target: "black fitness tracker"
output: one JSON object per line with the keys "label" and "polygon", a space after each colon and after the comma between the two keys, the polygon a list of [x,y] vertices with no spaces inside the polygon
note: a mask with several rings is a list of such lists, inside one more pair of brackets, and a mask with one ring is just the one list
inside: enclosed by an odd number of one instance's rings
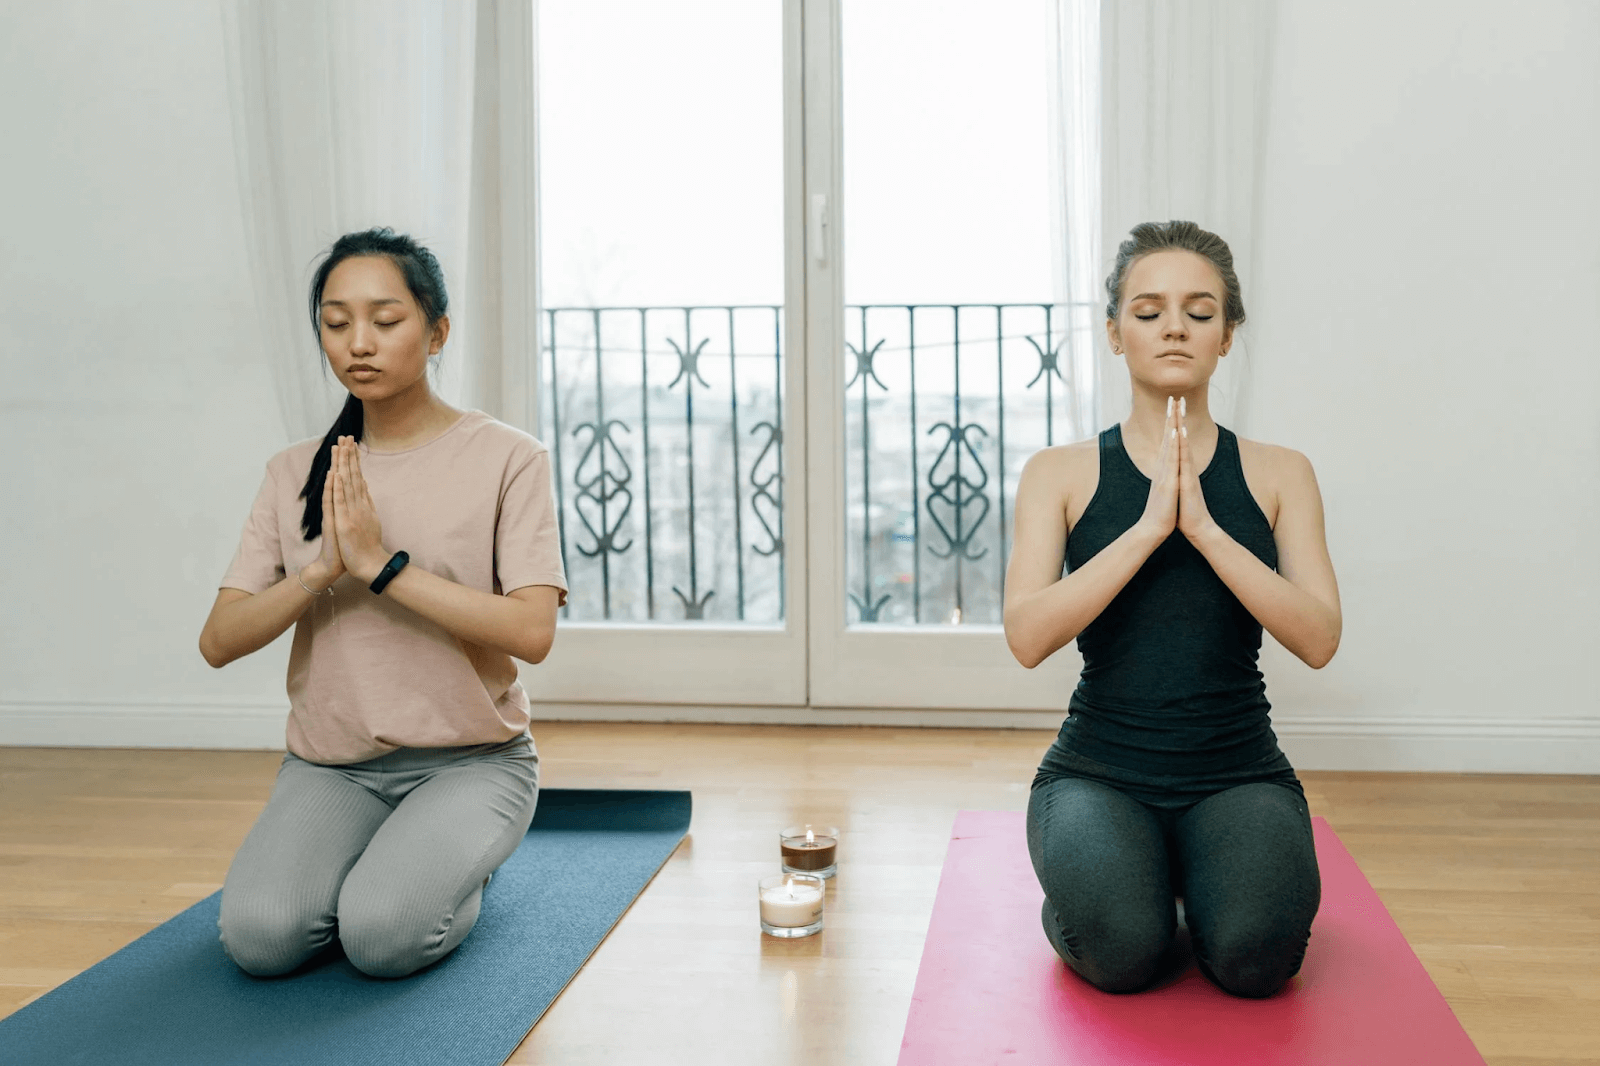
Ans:
{"label": "black fitness tracker", "polygon": [[375,594],[381,594],[387,585],[409,562],[409,555],[404,551],[397,551],[390,559],[377,577],[371,582],[370,589]]}

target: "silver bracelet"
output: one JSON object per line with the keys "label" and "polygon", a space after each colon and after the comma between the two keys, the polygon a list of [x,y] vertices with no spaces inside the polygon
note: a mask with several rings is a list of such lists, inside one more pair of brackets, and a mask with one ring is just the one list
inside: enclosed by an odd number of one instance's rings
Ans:
{"label": "silver bracelet", "polygon": [[314,590],[306,586],[300,575],[300,571],[296,571],[296,577],[297,581],[306,592],[314,596],[319,596],[325,593],[332,595],[333,591],[331,585],[323,590]]}

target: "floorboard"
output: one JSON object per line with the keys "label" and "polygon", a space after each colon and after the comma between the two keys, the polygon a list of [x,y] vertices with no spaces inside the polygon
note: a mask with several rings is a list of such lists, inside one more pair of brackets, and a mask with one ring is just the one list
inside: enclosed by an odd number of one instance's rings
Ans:
{"label": "floorboard", "polygon": [[[894,1064],[952,821],[958,809],[1024,809],[1032,773],[1053,734],[1041,731],[545,722],[535,728],[545,787],[689,788],[695,793],[691,835],[510,1060],[522,1064]],[[1600,1066],[1600,777],[1306,772],[1301,775],[1314,813],[1327,818],[1368,876],[1490,1066]],[[7,1015],[216,889],[269,791],[280,755],[260,752],[0,748],[0,1016]],[[756,924],[755,881],[777,867],[777,829],[800,820],[841,825],[840,874],[830,890],[825,933],[799,942],[762,937]]]}

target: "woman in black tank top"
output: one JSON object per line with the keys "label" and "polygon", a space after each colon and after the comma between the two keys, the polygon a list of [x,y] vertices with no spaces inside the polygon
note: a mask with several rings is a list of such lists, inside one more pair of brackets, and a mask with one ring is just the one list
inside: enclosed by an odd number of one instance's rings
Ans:
{"label": "woman in black tank top", "polygon": [[[1135,226],[1108,280],[1107,330],[1113,351],[1125,357],[1133,388],[1133,411],[1125,423],[1105,430],[1088,456],[1081,445],[1043,450],[1028,461],[1017,492],[1013,553],[1007,575],[1005,625],[1009,647],[1029,669],[1075,638],[1085,663],[1061,730],[1034,778],[1027,818],[1029,852],[1045,893],[1042,919],[1046,935],[1070,968],[1107,991],[1137,991],[1159,978],[1173,958],[1181,914],[1203,973],[1233,995],[1265,997],[1279,990],[1300,968],[1321,894],[1304,791],[1271,730],[1265,687],[1257,662],[1264,629],[1314,669],[1327,663],[1338,646],[1342,625],[1337,586],[1324,538],[1321,500],[1309,461],[1290,449],[1271,449],[1276,523],[1265,515],[1245,480],[1237,436],[1211,419],[1207,401],[1209,382],[1245,315],[1231,254],[1223,240],[1188,221]],[[1069,487],[1086,485],[1089,461],[1098,463],[1097,487],[1068,532]]]}

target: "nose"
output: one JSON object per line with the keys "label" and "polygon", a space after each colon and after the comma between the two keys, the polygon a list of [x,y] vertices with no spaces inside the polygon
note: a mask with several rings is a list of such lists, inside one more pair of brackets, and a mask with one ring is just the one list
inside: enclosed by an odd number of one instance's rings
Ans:
{"label": "nose", "polygon": [[1187,338],[1187,325],[1183,313],[1180,311],[1168,313],[1164,318],[1163,338],[1173,340],[1181,340]]}
{"label": "nose", "polygon": [[371,324],[357,318],[352,324],[349,352],[353,356],[371,355],[376,350],[376,330]]}

